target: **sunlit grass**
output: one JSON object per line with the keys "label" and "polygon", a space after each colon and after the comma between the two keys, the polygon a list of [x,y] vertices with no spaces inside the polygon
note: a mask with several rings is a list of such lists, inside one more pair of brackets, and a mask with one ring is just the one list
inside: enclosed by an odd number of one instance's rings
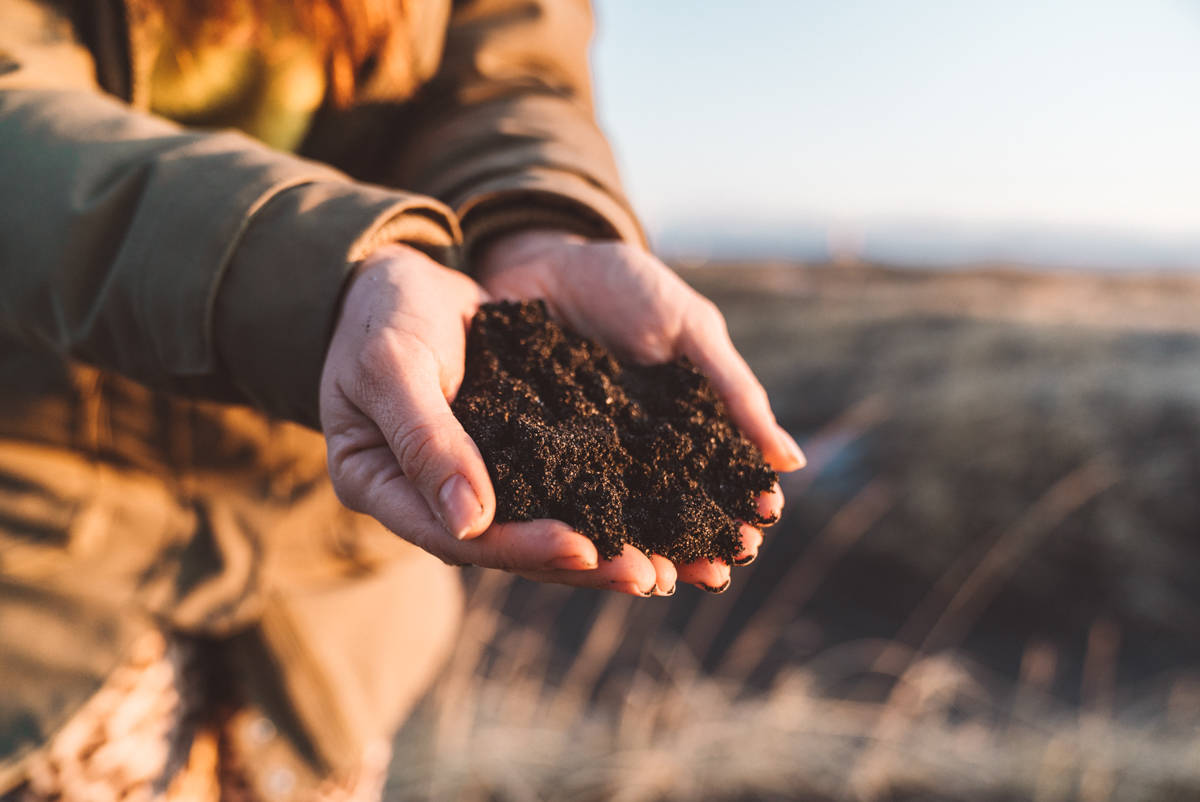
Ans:
{"label": "sunlit grass", "polygon": [[[398,742],[389,799],[609,800],[806,798],[1093,799],[1155,800],[1200,796],[1200,679],[1176,677],[1159,709],[1078,709],[1056,701],[1044,691],[1046,652],[1031,654],[1021,681],[1007,684],[952,650],[930,654],[903,651],[903,671],[888,675],[878,665],[897,643],[865,640],[841,644],[813,657],[817,670],[796,666],[783,671],[767,689],[749,692],[741,676],[702,672],[687,645],[670,638],[651,639],[634,659],[620,653],[620,632],[642,613],[639,604],[617,596],[603,601],[586,645],[559,680],[549,681],[546,667],[560,657],[542,632],[496,612],[512,580],[498,574],[481,578],[460,646],[446,678]],[[863,701],[836,694],[869,679],[888,681],[883,700]]]}

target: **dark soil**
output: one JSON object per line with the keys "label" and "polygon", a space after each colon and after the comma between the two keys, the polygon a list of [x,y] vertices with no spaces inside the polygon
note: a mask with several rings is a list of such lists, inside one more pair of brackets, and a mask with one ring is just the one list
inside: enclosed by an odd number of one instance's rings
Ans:
{"label": "dark soil", "polygon": [[652,366],[622,364],[600,345],[573,334],[548,318],[545,304],[539,302],[485,304],[474,319],[468,336],[465,379],[452,408],[482,452],[497,493],[497,522],[557,518],[593,539],[602,558],[614,558],[626,543],[681,563],[703,558],[732,562],[740,550],[739,522],[770,524],[757,513],[757,496],[772,489],[777,479],[758,449],[736,429],[705,376],[685,359]]}

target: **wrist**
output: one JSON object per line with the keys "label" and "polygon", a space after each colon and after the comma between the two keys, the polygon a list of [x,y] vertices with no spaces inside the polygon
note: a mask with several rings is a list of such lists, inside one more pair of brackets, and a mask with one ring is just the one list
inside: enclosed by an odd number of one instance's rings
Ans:
{"label": "wrist", "polygon": [[542,260],[551,254],[561,254],[565,251],[594,242],[587,237],[567,230],[547,228],[531,228],[506,233],[491,240],[479,251],[474,268],[481,281],[485,276],[493,276],[509,268],[528,265]]}
{"label": "wrist", "polygon": [[429,257],[422,251],[412,246],[398,242],[389,242],[374,248],[354,265],[347,283],[347,287],[363,273],[380,269],[384,266],[397,260],[406,261],[415,259],[423,261],[430,261]]}

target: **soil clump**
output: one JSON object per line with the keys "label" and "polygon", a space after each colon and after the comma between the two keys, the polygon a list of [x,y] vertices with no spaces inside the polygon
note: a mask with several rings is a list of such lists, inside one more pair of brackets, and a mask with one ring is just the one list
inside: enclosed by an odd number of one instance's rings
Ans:
{"label": "soil clump", "polygon": [[625,542],[680,563],[706,558],[732,562],[740,550],[740,520],[759,526],[774,523],[757,512],[757,497],[773,488],[777,478],[757,448],[739,432],[705,376],[686,359],[650,366],[620,363],[603,347],[567,330],[549,318],[542,301],[487,303],[474,318],[467,338],[465,378],[452,408],[482,452],[497,494],[497,522],[550,518],[561,520],[593,540],[602,558],[616,557]]}

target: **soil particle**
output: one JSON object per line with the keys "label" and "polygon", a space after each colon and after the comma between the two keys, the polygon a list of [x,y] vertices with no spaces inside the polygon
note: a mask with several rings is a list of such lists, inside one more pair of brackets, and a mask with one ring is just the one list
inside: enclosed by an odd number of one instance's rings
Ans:
{"label": "soil particle", "polygon": [[772,523],[757,513],[757,496],[771,489],[778,478],[758,449],[736,429],[706,377],[685,359],[649,366],[620,363],[601,346],[566,330],[550,318],[542,301],[487,303],[474,318],[468,335],[465,378],[452,408],[482,452],[497,493],[497,522],[551,518],[563,521],[594,540],[602,559],[616,557],[625,542],[680,563],[703,558],[732,562],[740,550],[739,521],[760,525]]}

